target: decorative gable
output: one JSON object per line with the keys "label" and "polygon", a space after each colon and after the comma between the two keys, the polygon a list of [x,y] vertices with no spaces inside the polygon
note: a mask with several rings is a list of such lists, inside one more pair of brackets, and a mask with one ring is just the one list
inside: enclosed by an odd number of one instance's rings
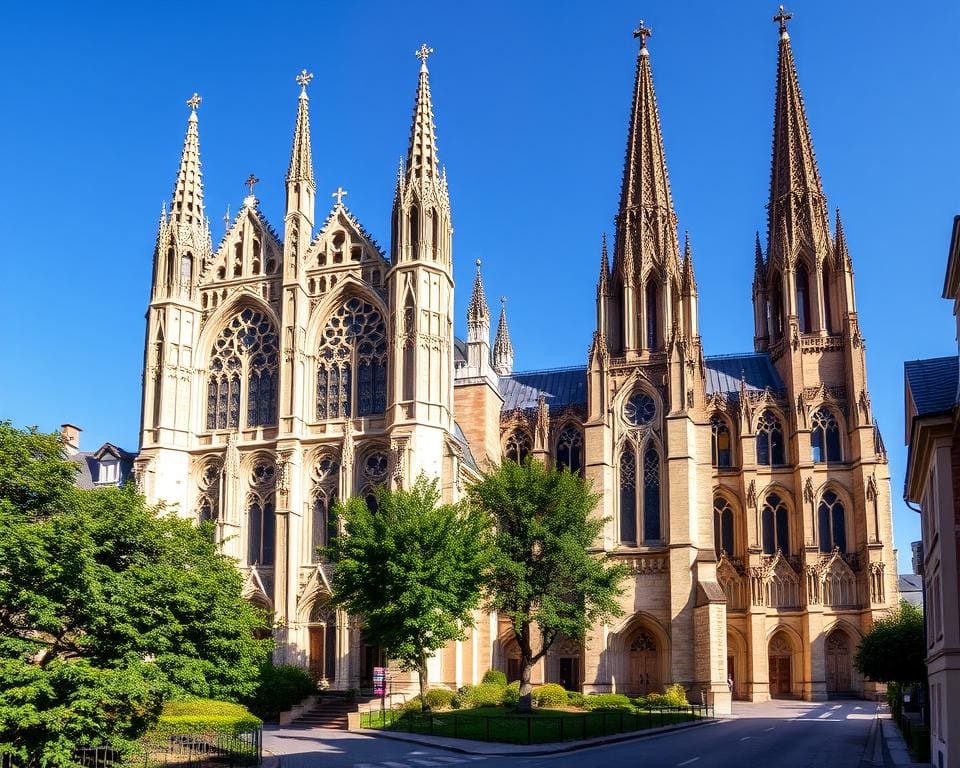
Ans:
{"label": "decorative gable", "polygon": [[342,203],[336,203],[307,250],[304,265],[307,276],[307,290],[312,297],[318,300],[334,289],[338,282],[349,275],[383,293],[385,277],[390,266],[383,252],[376,242]]}

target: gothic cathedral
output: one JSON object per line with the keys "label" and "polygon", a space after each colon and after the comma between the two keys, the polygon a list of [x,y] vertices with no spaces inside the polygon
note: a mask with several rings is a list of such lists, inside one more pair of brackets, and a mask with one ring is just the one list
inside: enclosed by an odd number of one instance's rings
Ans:
{"label": "gothic cathedral", "polygon": [[[427,61],[430,50],[423,45],[407,157],[397,176],[388,256],[346,207],[340,189],[326,219],[316,223],[306,70],[301,76],[281,238],[260,211],[253,188],[215,249],[204,209],[195,94],[171,204],[160,219],[147,324],[141,442],[135,475],[148,500],[176,505],[179,514],[213,522],[225,552],[239,561],[247,595],[275,616],[278,660],[307,667],[323,686],[344,689],[367,684],[383,654],[364,640],[362,619],[330,608],[330,569],[317,552],[337,530],[329,512],[335,499],[360,494],[371,500],[377,485],[408,486],[420,473],[439,478],[445,499],[458,500],[483,469],[502,460],[532,458],[583,474],[603,497],[596,513],[609,519],[598,546],[631,567],[619,621],[594,627],[584,639],[562,638],[538,665],[534,677],[579,691],[646,693],[678,681],[728,712],[731,697],[759,701],[778,695],[820,700],[833,693],[876,694],[852,667],[853,650],[876,616],[897,603],[887,459],[866,388],[865,344],[857,320],[852,263],[838,215],[832,232],[784,16],[781,12],[766,250],[757,235],[753,289],[755,333],[753,354],[704,356],[700,336],[692,247],[678,238],[645,30],[642,26],[612,259],[602,241],[595,331],[585,367],[517,373],[503,308],[494,342],[479,264],[467,311],[467,339],[455,339],[452,220],[446,173],[438,161]],[[453,687],[477,682],[490,667],[516,678],[520,655],[508,627],[495,615],[479,614],[467,640],[452,643],[430,660],[430,683]]]}

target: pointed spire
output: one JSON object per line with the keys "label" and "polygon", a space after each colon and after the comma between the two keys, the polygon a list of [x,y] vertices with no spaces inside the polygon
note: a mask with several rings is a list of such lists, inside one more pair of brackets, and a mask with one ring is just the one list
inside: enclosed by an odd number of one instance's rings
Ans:
{"label": "pointed spire", "polygon": [[177,177],[171,201],[171,221],[175,223],[204,224],[203,194],[202,177],[199,150],[199,139],[197,109],[203,99],[195,92],[186,103],[191,109]]}
{"label": "pointed spire", "polygon": [[780,36],[777,72],[769,213],[771,235],[775,232],[774,224],[784,205],[793,195],[808,195],[815,198],[812,203],[822,209],[824,196],[820,177],[816,162],[811,136],[792,52],[789,35],[786,30],[786,22],[793,15],[784,13],[782,6],[780,12],[774,19],[780,26]]}
{"label": "pointed spire", "polygon": [[[634,34],[642,42],[638,54],[619,211],[615,268],[622,270],[632,262],[641,269],[641,254],[668,264],[671,257],[675,264],[679,256],[676,240],[676,221],[670,189],[658,109],[653,83],[649,51],[645,43],[652,31],[641,22]],[[641,228],[640,219],[657,219],[652,231],[649,235]],[[640,246],[641,253],[628,255],[625,251],[634,249],[634,242]]]}
{"label": "pointed spire", "polygon": [[841,219],[840,210],[838,206],[835,216],[835,244],[836,266],[841,269],[849,268],[852,272],[852,260],[848,249]]}
{"label": "pointed spire", "polygon": [[309,116],[309,99],[306,88],[314,76],[305,69],[295,79],[301,89],[298,101],[298,107],[290,163],[287,175],[287,182],[305,181],[314,184]]}
{"label": "pointed spire", "polygon": [[761,244],[759,231],[755,231],[755,259],[754,286],[756,287],[764,285],[765,281],[766,269]]}
{"label": "pointed spire", "polygon": [[501,376],[507,376],[512,373],[514,353],[508,330],[505,309],[506,297],[501,297],[501,310],[497,332],[493,349],[493,366],[496,373]]}
{"label": "pointed spire", "polygon": [[685,230],[684,235],[684,250],[682,264],[682,271],[683,285],[685,289],[689,289],[689,293],[697,293],[697,287],[694,273],[692,249],[689,232]]}
{"label": "pointed spire", "polygon": [[471,298],[468,307],[468,326],[478,326],[485,325],[489,330],[489,310],[483,284],[481,272],[481,261],[477,258],[476,263],[477,268]]}
{"label": "pointed spire", "polygon": [[598,292],[606,295],[609,275],[609,263],[606,232],[602,234],[600,270],[598,284]]}
{"label": "pointed spire", "polygon": [[426,179],[437,178],[438,168],[435,129],[427,63],[427,59],[434,50],[423,43],[415,55],[421,59],[417,92],[415,101],[407,161],[407,177]]}

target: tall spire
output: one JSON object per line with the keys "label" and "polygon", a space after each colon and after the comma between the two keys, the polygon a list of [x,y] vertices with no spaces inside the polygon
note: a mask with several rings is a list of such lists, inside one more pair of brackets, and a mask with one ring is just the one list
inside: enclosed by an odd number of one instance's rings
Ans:
{"label": "tall spire", "polygon": [[684,290],[689,290],[690,293],[697,293],[697,288],[693,263],[692,249],[689,232],[685,231],[684,236],[684,249],[682,265],[682,277]]}
{"label": "tall spire", "polygon": [[[768,237],[776,240],[780,222],[786,217],[788,234],[795,239],[807,239],[813,246],[826,235],[827,217],[823,189],[814,153],[813,145],[786,25],[792,14],[785,13],[781,5],[779,14],[773,18],[779,23],[779,46],[774,121],[768,232]],[[817,229],[813,232],[796,232],[796,226],[806,219]],[[804,208],[806,215],[797,216]]]}
{"label": "tall spire", "polygon": [[598,293],[602,294],[606,294],[608,290],[609,268],[609,262],[606,233],[602,233],[600,272],[598,282]]}
{"label": "tall spire", "polygon": [[301,86],[290,162],[287,175],[287,182],[305,181],[314,184],[309,116],[309,99],[306,88],[314,76],[305,69],[296,78],[297,84]]}
{"label": "tall spire", "polygon": [[679,257],[676,236],[676,221],[670,189],[658,109],[653,83],[649,51],[645,42],[652,31],[641,22],[634,35],[641,43],[637,58],[636,71],[617,225],[617,239],[615,253],[615,267],[625,279],[623,272],[630,269],[643,270],[643,260],[654,260],[674,270]]}
{"label": "tall spire", "polygon": [[501,376],[507,376],[512,374],[514,353],[508,330],[505,310],[506,298],[501,296],[501,309],[498,327],[493,349],[493,366],[496,373]]}
{"label": "tall spire", "polygon": [[438,175],[438,164],[435,129],[427,63],[427,59],[434,50],[423,43],[415,54],[421,61],[418,84],[414,108],[407,162],[407,178],[435,179]]}
{"label": "tall spire", "polygon": [[483,284],[481,272],[481,261],[477,258],[476,263],[477,268],[471,298],[468,307],[468,327],[484,325],[489,329],[489,310]]}
{"label": "tall spire", "polygon": [[177,224],[205,224],[203,204],[203,192],[201,166],[199,151],[199,136],[197,110],[203,99],[195,92],[192,97],[186,101],[186,105],[191,109],[177,177],[173,192],[171,206],[171,222]]}
{"label": "tall spire", "polygon": [[761,244],[759,231],[755,231],[755,260],[754,287],[765,285],[765,264]]}
{"label": "tall spire", "polygon": [[838,206],[835,216],[835,244],[836,264],[837,268],[842,269],[849,268],[852,272],[852,260],[848,249],[841,219],[840,210]]}

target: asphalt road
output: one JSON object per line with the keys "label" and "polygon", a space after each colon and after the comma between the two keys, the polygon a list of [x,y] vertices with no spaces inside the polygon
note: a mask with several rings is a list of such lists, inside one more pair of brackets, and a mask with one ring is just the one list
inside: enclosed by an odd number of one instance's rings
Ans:
{"label": "asphalt road", "polygon": [[281,756],[281,768],[432,768],[439,766],[475,765],[479,768],[588,768],[595,765],[604,768],[706,768],[726,766],[793,768],[864,768],[875,765],[872,739],[868,742],[877,706],[868,702],[847,700],[818,703],[777,701],[766,704],[735,704],[735,717],[687,730],[546,756],[488,756],[468,755],[433,747],[356,734],[318,730],[278,729],[265,733],[265,748]]}

